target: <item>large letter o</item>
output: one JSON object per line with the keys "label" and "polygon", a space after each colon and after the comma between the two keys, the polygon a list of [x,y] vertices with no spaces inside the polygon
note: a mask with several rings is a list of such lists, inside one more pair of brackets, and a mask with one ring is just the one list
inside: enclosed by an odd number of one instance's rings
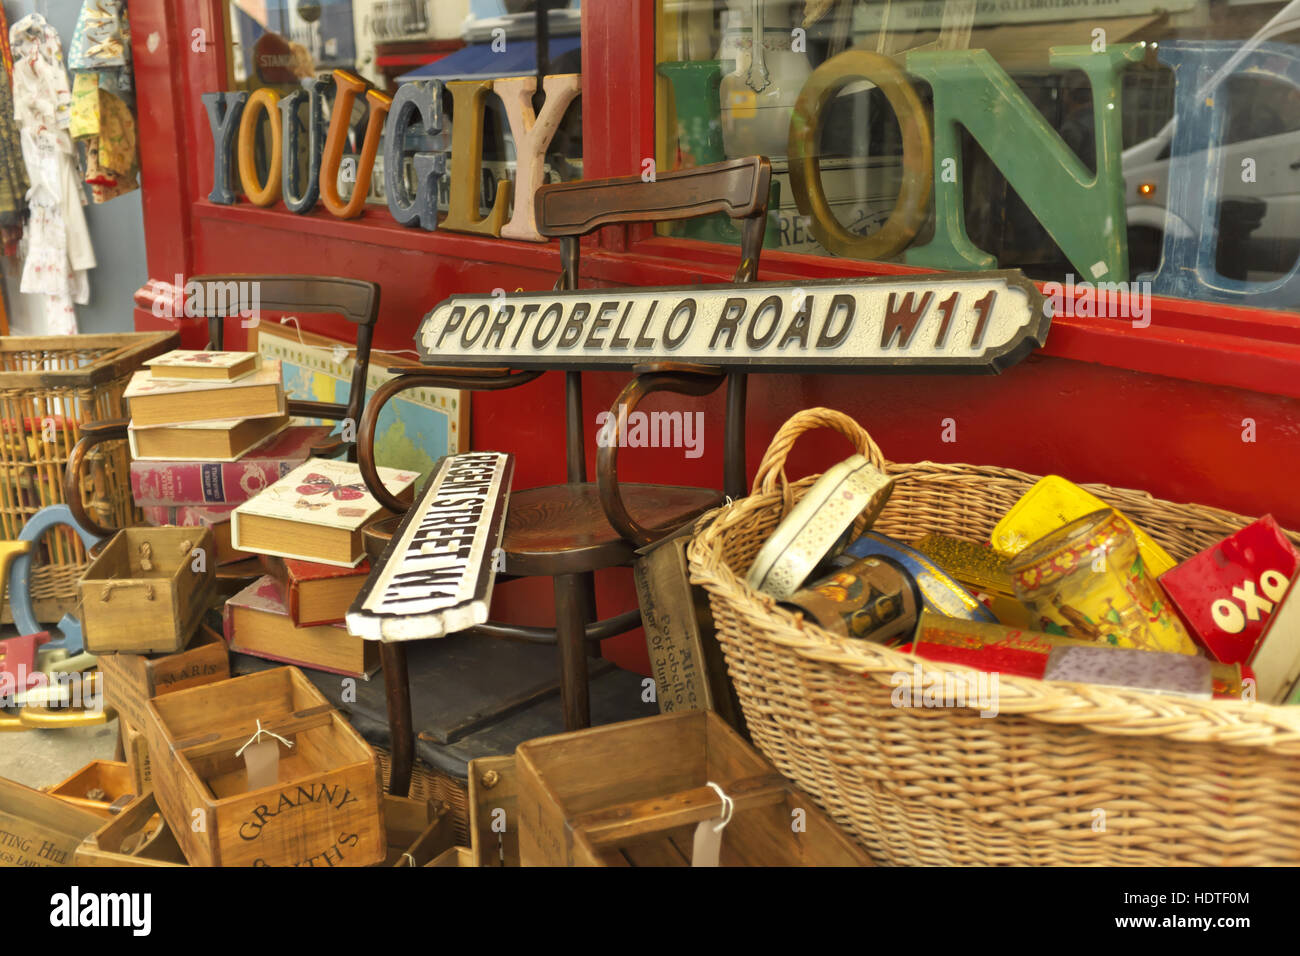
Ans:
{"label": "large letter o", "polygon": [[[901,69],[886,56],[859,50],[846,50],[818,67],[804,86],[792,113],[788,142],[789,180],[800,213],[811,218],[811,231],[822,246],[835,255],[860,259],[883,259],[897,254],[909,245],[923,224],[933,187],[933,140],[920,99]],[[837,221],[827,201],[821,178],[819,150],[823,114],[831,99],[846,85],[867,78],[881,89],[896,115],[903,137],[903,178],[894,209],[881,229],[865,237],[855,235]]]}
{"label": "large letter o", "polygon": [[[279,200],[281,193],[282,129],[278,108],[279,94],[268,88],[261,88],[250,94],[241,118],[238,136],[238,169],[242,189],[252,204],[263,207],[269,206]],[[271,132],[271,155],[269,159],[266,185],[259,183],[256,166],[254,145],[258,116],[261,111],[265,111]]]}

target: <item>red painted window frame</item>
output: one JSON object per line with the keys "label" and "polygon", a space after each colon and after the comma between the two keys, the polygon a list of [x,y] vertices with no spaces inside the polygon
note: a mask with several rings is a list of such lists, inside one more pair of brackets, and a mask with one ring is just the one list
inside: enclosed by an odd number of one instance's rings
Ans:
{"label": "red painted window frame", "polygon": [[[165,280],[193,272],[193,225],[199,220],[223,220],[299,236],[319,236],[558,273],[557,247],[401,227],[381,208],[368,208],[360,220],[340,221],[321,210],[299,217],[280,207],[224,206],[210,203],[212,143],[205,112],[198,104],[199,93],[225,89],[225,27],[220,0],[137,0],[132,5],[134,54],[141,97],[142,179],[150,277]],[[1300,398],[1300,316],[1287,312],[1155,297],[1150,326],[1139,330],[1120,320],[1057,316],[1044,351],[1049,355],[1186,380]],[[643,158],[655,155],[655,0],[587,0],[582,15],[584,170],[589,178],[640,173]],[[735,250],[726,246],[656,236],[651,228],[604,228],[584,253],[583,273],[593,284],[660,285],[727,281],[734,268]],[[905,266],[790,253],[764,252],[760,278],[768,280],[877,275],[917,271]],[[155,146],[170,137],[176,148],[168,152]],[[202,30],[207,50],[198,50],[197,30]]]}

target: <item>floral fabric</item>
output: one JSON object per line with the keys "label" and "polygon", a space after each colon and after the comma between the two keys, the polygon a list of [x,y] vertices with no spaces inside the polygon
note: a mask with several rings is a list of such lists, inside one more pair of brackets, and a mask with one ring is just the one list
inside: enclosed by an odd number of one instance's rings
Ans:
{"label": "floral fabric", "polygon": [[14,114],[30,186],[26,197],[31,210],[20,289],[24,293],[46,296],[42,328],[22,330],[30,334],[75,334],[77,329],[74,303],[85,304],[89,297],[87,273],[96,263],[82,206],[86,200],[80,184],[73,142],[68,132],[71,92],[57,32],[38,14],[31,14],[12,25],[9,38],[14,57],[13,88]]}

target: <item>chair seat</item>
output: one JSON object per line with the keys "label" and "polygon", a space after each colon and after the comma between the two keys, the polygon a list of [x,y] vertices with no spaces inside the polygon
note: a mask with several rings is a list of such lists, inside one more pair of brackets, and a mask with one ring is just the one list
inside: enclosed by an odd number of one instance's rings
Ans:
{"label": "chair seat", "polygon": [[[506,556],[504,573],[511,576],[551,575],[589,571],[631,563],[636,545],[623,539],[607,521],[595,482],[547,486],[511,493],[503,545]],[[709,489],[648,484],[622,483],[619,488],[629,513],[646,528],[679,527],[715,505],[721,500],[718,492]],[[390,517],[370,525],[364,533],[367,553],[373,559],[381,553],[402,518]]]}
{"label": "chair seat", "polygon": [[[622,538],[607,521],[596,483],[550,485],[511,494],[505,532],[506,572],[513,575],[548,575],[586,571],[630,563],[637,545]],[[620,483],[620,491],[628,511],[644,528],[678,527],[719,503],[720,493],[709,489],[649,484]]]}

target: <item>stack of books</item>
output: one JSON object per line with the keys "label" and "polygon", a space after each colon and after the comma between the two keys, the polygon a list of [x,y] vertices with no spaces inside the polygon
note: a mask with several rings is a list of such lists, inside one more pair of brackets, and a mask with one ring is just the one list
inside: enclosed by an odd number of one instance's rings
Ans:
{"label": "stack of books", "polygon": [[313,447],[329,436],[332,426],[289,426],[279,361],[264,361],[255,353],[176,350],[150,360],[132,379],[125,393],[131,414],[129,439],[132,455],[130,479],[134,499],[151,525],[207,526],[214,531],[218,566],[254,557],[231,547],[229,521],[234,509],[307,460]]}
{"label": "stack of books", "polygon": [[[225,634],[231,651],[352,677],[368,678],[378,666],[375,644],[350,635],[344,625],[345,615],[371,570],[364,556],[362,533],[366,525],[388,514],[366,489],[358,465],[341,461],[310,459],[255,497],[233,510],[231,543],[237,549],[258,554],[267,573],[225,603]],[[408,497],[418,473],[386,468],[377,469],[387,488],[400,498]]]}

